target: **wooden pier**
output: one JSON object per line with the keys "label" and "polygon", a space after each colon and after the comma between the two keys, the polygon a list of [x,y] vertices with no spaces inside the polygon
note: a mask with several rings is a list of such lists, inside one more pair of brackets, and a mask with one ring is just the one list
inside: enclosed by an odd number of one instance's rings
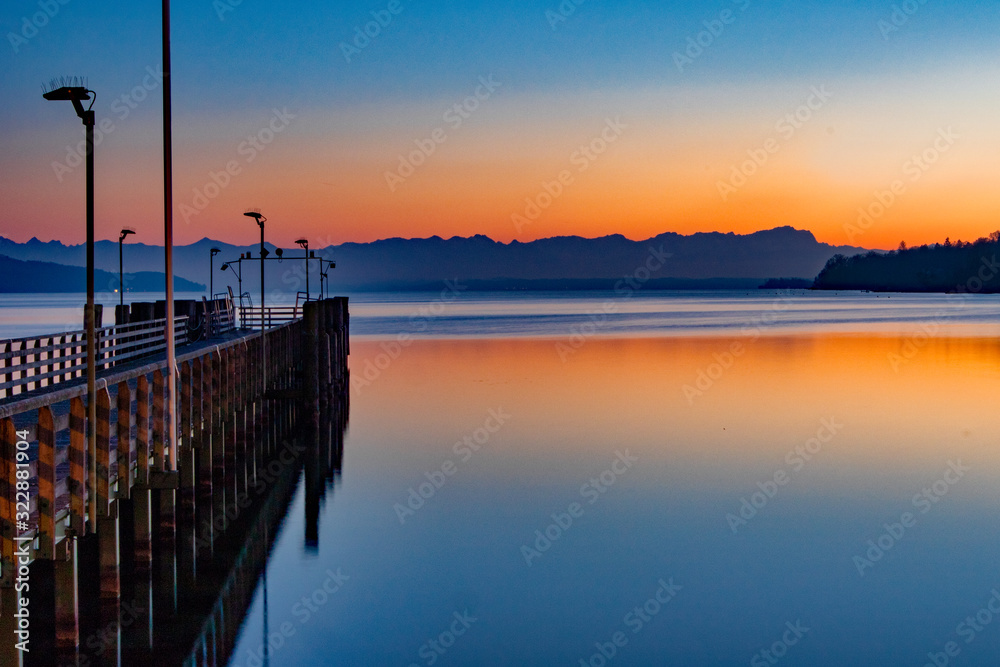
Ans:
{"label": "wooden pier", "polygon": [[[16,350],[1,348],[0,385],[8,396],[0,400],[0,665],[226,664],[301,469],[305,470],[307,526],[305,541],[314,543],[319,499],[340,465],[347,414],[349,323],[346,297],[306,302],[300,317],[261,331],[237,330],[178,350],[177,416],[166,419],[166,362],[142,338],[137,329],[124,329],[111,347],[97,381],[97,423],[87,424],[86,386],[79,381],[78,353],[84,343],[75,333],[51,338],[14,362]],[[87,456],[87,432],[96,429],[97,456]],[[168,427],[175,430],[176,451],[167,451]],[[256,322],[274,320],[262,312]]]}

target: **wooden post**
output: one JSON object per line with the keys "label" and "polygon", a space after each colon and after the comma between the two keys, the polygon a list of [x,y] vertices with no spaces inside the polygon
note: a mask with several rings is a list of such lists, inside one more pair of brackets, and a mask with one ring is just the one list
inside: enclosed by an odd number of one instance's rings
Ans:
{"label": "wooden post", "polygon": [[[0,578],[0,588],[11,588],[14,584],[13,574],[15,567],[14,559],[16,530],[15,518],[16,514],[15,492],[16,484],[16,446],[18,439],[13,419],[5,418],[0,421],[0,472],[2,476],[0,480],[0,543],[0,555],[2,570],[2,578]],[[3,611],[0,616],[6,616],[7,612]]]}
{"label": "wooden post", "polygon": [[136,398],[137,407],[136,412],[136,453],[137,463],[136,482],[143,485],[149,484],[150,452],[149,421],[149,396],[148,379],[147,375],[142,375],[137,379]]}
{"label": "wooden post", "polygon": [[137,380],[136,397],[136,456],[137,460],[136,479],[137,488],[133,495],[135,500],[134,515],[134,542],[137,576],[148,575],[152,555],[151,532],[151,514],[149,484],[150,447],[149,428],[149,398],[148,379],[146,375],[140,375]]}
{"label": "wooden post", "polygon": [[[70,474],[68,485],[70,494],[70,527],[73,534],[78,537],[86,535],[87,511],[84,494],[88,478],[86,467],[86,410],[82,398],[76,397],[71,400],[70,413],[70,445],[69,452]],[[89,530],[93,531],[93,524]]]}
{"label": "wooden post", "polygon": [[38,509],[39,513],[38,534],[39,540],[37,556],[45,560],[53,560],[55,552],[55,494],[56,478],[54,422],[51,407],[43,406],[38,411],[37,431],[38,445],[38,461],[37,465],[38,487]]}
{"label": "wooden post", "polygon": [[97,482],[96,486],[97,506],[97,519],[110,516],[110,471],[110,396],[106,386],[97,391],[97,457],[96,466]]}
{"label": "wooden post", "polygon": [[304,311],[302,340],[299,352],[303,361],[303,379],[304,399],[307,406],[307,412],[305,416],[309,423],[311,433],[316,433],[318,429],[319,409],[319,366],[318,351],[319,315],[319,302],[306,302]]}
{"label": "wooden post", "polygon": [[153,462],[152,466],[155,471],[159,472],[164,470],[164,379],[162,370],[157,369],[154,373],[153,390]]}
{"label": "wooden post", "polygon": [[175,446],[177,450],[177,466],[179,473],[179,487],[176,493],[178,574],[179,585],[188,590],[193,586],[197,570],[195,523],[196,503],[196,478],[194,460],[195,452],[192,440],[192,367],[190,362],[184,362],[180,367],[180,400],[179,405],[181,428],[181,437],[177,439]]}
{"label": "wooden post", "polygon": [[131,390],[126,381],[118,383],[117,392],[117,446],[116,450],[117,464],[117,490],[116,497],[120,499],[130,499],[132,482],[131,477],[132,442],[131,433]]}
{"label": "wooden post", "polygon": [[214,517],[215,519],[214,498],[216,491],[213,466],[213,444],[211,436],[212,430],[212,404],[215,398],[212,389],[212,355],[203,355],[197,361],[201,386],[201,417],[198,454],[199,516],[198,522],[205,531],[204,539],[214,548],[215,539]]}

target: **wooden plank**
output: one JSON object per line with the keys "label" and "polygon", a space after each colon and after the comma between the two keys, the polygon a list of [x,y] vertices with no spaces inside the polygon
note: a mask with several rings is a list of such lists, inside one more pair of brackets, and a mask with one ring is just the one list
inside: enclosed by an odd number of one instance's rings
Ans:
{"label": "wooden plank", "polygon": [[71,529],[76,536],[85,536],[85,519],[86,515],[85,498],[85,491],[87,479],[86,464],[86,408],[81,397],[72,398],[70,410],[70,445],[69,449],[70,471],[69,481]]}
{"label": "wooden plank", "polygon": [[51,407],[44,407],[38,410],[38,462],[37,466],[39,519],[38,528],[39,541],[37,554],[40,559],[53,560],[55,551],[55,499],[56,476],[55,455],[55,433]]}

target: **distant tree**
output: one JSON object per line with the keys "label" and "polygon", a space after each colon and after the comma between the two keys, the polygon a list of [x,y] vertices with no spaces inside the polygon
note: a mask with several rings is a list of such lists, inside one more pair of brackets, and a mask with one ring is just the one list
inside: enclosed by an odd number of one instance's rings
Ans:
{"label": "distant tree", "polygon": [[952,244],[950,240],[950,237],[946,237],[944,244],[943,243],[944,247],[952,247]]}
{"label": "distant tree", "polygon": [[905,240],[901,240],[899,245],[898,248],[898,252],[904,252],[908,249],[906,245]]}

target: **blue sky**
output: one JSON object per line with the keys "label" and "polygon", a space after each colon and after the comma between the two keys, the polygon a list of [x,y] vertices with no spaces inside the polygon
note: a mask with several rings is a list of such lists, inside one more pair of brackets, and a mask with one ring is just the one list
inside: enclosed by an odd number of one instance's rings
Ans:
{"label": "blue sky", "polygon": [[[173,4],[174,108],[179,197],[197,190],[247,133],[259,128],[273,109],[288,109],[299,117],[280,144],[222,196],[249,199],[267,182],[281,183],[286,195],[266,201],[314,230],[325,230],[331,211],[337,240],[364,240],[380,236],[487,232],[496,237],[510,236],[506,209],[495,220],[469,202],[443,201],[435,212],[434,196],[469,165],[473,153],[494,171],[502,165],[558,164],[573,142],[615,110],[650,121],[630,139],[636,147],[653,146],[668,132],[685,141],[685,159],[697,154],[699,140],[711,172],[703,187],[706,198],[728,167],[711,159],[727,141],[735,163],[768,128],[746,129],[748,119],[779,117],[808,86],[831,81],[853,94],[849,128],[863,134],[864,119],[890,132],[912,125],[913,135],[899,138],[917,145],[951,114],[925,108],[954,96],[956,110],[971,113],[984,94],[969,84],[980,71],[984,88],[997,66],[998,4],[970,2],[767,2],[747,0],[695,3],[521,1],[508,4],[399,2],[391,15],[388,2],[300,2],[283,5],[255,0],[203,0]],[[119,201],[111,228],[120,223],[122,205],[153,221],[160,204],[134,193],[154,189],[158,167],[159,90],[150,90],[125,119],[111,111],[112,100],[133,91],[160,62],[159,3],[18,1],[6,2],[0,12],[3,46],[2,169],[22,176],[4,179],[2,195],[11,203],[0,233],[20,239],[25,223],[38,224],[40,236],[77,235],[75,223],[60,221],[76,211],[73,178],[53,179],[52,162],[63,158],[78,129],[70,110],[41,100],[40,85],[54,75],[83,74],[98,93],[98,113],[115,119],[117,127],[97,155],[118,180],[118,190],[103,182],[104,202]],[[502,92],[461,137],[455,136],[428,168],[400,198],[381,190],[384,171],[434,124],[440,108],[467,95],[479,77],[491,75],[503,82]],[[663,204],[647,191],[633,217],[599,225],[593,220],[574,221],[592,204],[566,198],[555,225],[536,228],[537,236],[563,232],[640,234],[654,228],[747,230],[750,218],[782,206],[704,213],[711,200],[684,205],[693,221],[667,210],[658,223],[652,211]],[[538,184],[509,182],[506,172],[463,187],[503,182],[486,198],[513,205]],[[372,18],[372,11],[392,20],[347,62],[343,49]],[[299,183],[330,182],[364,169],[371,179],[351,184],[342,201]],[[909,225],[902,208],[892,223],[892,236],[931,234],[929,221]],[[226,209],[201,218],[206,234],[224,237],[233,206]],[[504,140],[516,128],[541,138],[537,154]],[[775,219],[774,223],[833,230],[839,225],[806,212],[801,222]],[[707,46],[680,70],[674,58],[700,37]],[[854,209],[856,194],[825,192],[822,197],[839,197],[845,211]],[[619,187],[614,177],[588,185],[609,194]],[[970,235],[987,223],[983,212],[967,225]],[[370,156],[372,164],[345,163],[345,155]],[[552,17],[562,7],[575,9],[553,28]],[[980,155],[964,167],[975,174],[984,168]],[[291,206],[289,188],[312,207]],[[403,220],[403,212],[417,207],[419,220]],[[662,127],[653,126],[658,104],[662,104]],[[950,72],[962,87],[948,86]]]}

